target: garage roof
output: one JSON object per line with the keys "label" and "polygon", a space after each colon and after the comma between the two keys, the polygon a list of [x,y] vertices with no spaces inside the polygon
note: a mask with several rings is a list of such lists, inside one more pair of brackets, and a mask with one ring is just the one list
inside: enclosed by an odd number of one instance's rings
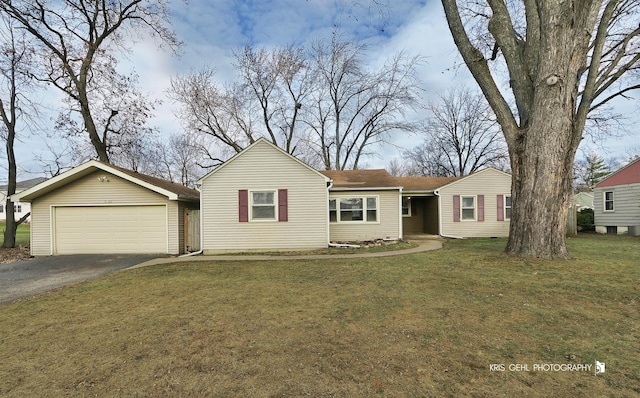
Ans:
{"label": "garage roof", "polygon": [[165,196],[170,200],[193,201],[199,201],[199,192],[195,190],[182,185],[133,171],[94,160],[91,160],[60,174],[21,192],[11,196],[12,201],[17,202],[29,202],[47,193],[57,189],[91,173],[97,170],[101,170],[124,179]]}

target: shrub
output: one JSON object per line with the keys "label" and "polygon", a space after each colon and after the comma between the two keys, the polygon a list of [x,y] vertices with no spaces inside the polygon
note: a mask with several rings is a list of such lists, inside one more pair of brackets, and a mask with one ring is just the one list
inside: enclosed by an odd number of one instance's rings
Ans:
{"label": "shrub", "polygon": [[579,232],[593,231],[595,230],[594,219],[594,209],[585,208],[577,212],[577,228]]}

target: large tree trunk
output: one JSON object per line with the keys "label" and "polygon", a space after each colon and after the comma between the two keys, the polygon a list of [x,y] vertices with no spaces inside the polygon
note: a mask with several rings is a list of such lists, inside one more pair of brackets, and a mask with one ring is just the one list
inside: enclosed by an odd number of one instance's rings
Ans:
{"label": "large tree trunk", "polygon": [[[589,47],[601,2],[586,2],[579,7],[570,2],[559,0],[524,1],[526,16],[526,36],[517,33],[506,3],[499,1],[487,1],[492,12],[487,28],[502,56],[509,71],[510,85],[518,112],[515,116],[497,84],[483,54],[469,39],[461,19],[456,0],[442,0],[450,29],[457,47],[496,115],[508,145],[513,176],[512,185],[512,211],[509,240],[506,249],[506,253],[525,257],[554,258],[570,258],[566,246],[566,221],[572,184],[574,156],[583,133],[587,113],[593,100],[595,80],[598,69],[598,54],[603,47]],[[588,69],[589,75],[584,91],[579,95],[580,79]],[[586,64],[589,51],[592,55],[591,65]]]}
{"label": "large tree trunk", "polygon": [[585,66],[585,52],[581,51],[589,43],[581,37],[576,39],[577,32],[572,29],[573,22],[571,18],[552,6],[541,10],[541,31],[537,73],[533,79],[530,112],[525,115],[518,133],[507,137],[510,150],[513,178],[512,183],[513,205],[509,239],[506,249],[507,254],[546,258],[570,258],[566,245],[566,223],[572,186],[574,156],[582,135],[583,123],[577,122],[575,117],[579,70]]}

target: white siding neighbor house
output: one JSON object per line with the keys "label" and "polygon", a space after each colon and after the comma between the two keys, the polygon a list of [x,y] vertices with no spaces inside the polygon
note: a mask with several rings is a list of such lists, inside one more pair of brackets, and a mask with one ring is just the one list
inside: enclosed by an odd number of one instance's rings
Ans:
{"label": "white siding neighbor house", "polygon": [[640,235],[640,158],[614,172],[598,183],[594,189],[594,220],[596,232],[600,233]]}
{"label": "white siding neighbor house", "polygon": [[[18,202],[14,204],[14,216],[16,221],[19,220],[26,215],[30,213],[31,209],[30,203],[26,202]],[[39,183],[43,182],[46,178],[41,177],[17,182],[16,187],[16,194],[24,190],[32,187]],[[6,221],[6,210],[7,190],[7,186],[0,186],[0,221]],[[26,222],[30,222],[30,215],[26,220]]]}

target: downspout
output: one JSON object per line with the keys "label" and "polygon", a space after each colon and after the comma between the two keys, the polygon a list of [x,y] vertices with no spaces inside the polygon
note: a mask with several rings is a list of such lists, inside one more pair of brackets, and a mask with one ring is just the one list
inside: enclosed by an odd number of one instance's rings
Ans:
{"label": "downspout", "polygon": [[329,191],[333,186],[333,181],[334,180],[330,179],[327,185],[327,193],[326,200],[325,202],[327,207],[326,220],[326,234],[327,234],[326,238],[327,246],[331,248],[330,233],[330,212],[329,205],[330,195]]}
{"label": "downspout", "polygon": [[178,257],[188,257],[202,254],[203,252],[203,224],[202,197],[202,193],[200,187],[196,183],[195,188],[200,194],[200,209],[199,213],[200,223],[200,245],[201,249],[195,252],[184,254]]}
{"label": "downspout", "polygon": [[403,220],[402,205],[403,199],[402,195],[403,187],[400,187],[399,190],[399,236],[398,240],[403,240]]}
{"label": "downspout", "polygon": [[448,235],[442,234],[442,201],[439,190],[434,190],[434,194],[438,197],[438,207],[439,235],[444,238],[460,239],[464,239],[463,237],[455,236]]}

